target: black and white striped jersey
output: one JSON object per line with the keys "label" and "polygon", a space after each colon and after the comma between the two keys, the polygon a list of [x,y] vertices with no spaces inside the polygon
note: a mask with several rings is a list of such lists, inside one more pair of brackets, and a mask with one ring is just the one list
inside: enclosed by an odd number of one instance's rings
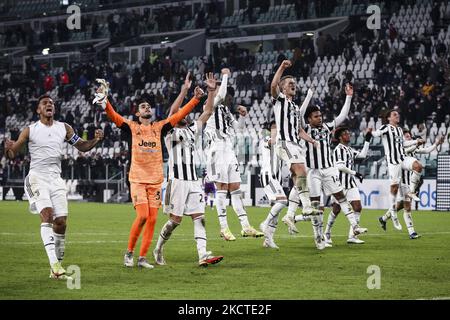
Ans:
{"label": "black and white striped jersey", "polygon": [[202,129],[201,125],[197,120],[195,122],[184,128],[174,128],[165,136],[165,143],[169,154],[168,169],[168,179],[176,179],[193,181],[198,179],[196,172],[196,164],[194,158],[195,148],[196,150],[196,144],[201,136]]}
{"label": "black and white striped jersey", "polygon": [[300,115],[300,109],[297,104],[290,100],[282,93],[280,93],[277,98],[272,98],[273,107],[277,129],[277,141],[290,141],[294,143],[300,144],[299,131],[302,126]]}
{"label": "black and white striped jersey", "polygon": [[404,146],[404,138],[402,129],[389,124],[381,126],[379,130],[373,131],[372,134],[375,138],[381,136],[387,161],[390,164],[399,164],[403,161],[406,156]]}
{"label": "black and white striped jersey", "polygon": [[267,137],[260,141],[260,153],[262,162],[260,175],[261,183],[264,187],[270,183],[270,178],[277,180],[282,184],[282,169],[281,171],[282,162],[275,152],[274,144],[269,144],[270,137]]}
{"label": "black and white striped jersey", "polygon": [[[336,166],[343,165],[347,168],[353,171],[354,164],[355,160],[360,153],[360,152],[356,151],[352,148],[344,145],[340,143],[334,150],[333,155],[334,159],[334,163]],[[341,171],[339,171],[339,178],[342,185],[345,189],[349,189],[357,187],[354,177],[352,174]]]}
{"label": "black and white striped jersey", "polygon": [[209,143],[212,143],[220,141],[231,141],[231,137],[235,134],[235,129],[238,124],[234,116],[228,107],[222,104],[218,104],[215,109],[214,112],[208,120],[206,124],[205,135]]}
{"label": "black and white striped jersey", "polygon": [[[412,146],[408,148],[405,149],[405,152],[406,156],[417,158],[418,153],[419,154],[428,154],[435,150],[437,146],[438,145],[434,144],[433,145],[426,147],[422,147]],[[405,185],[410,185],[411,179],[412,171],[410,171],[402,169],[402,179],[401,183]]]}
{"label": "black and white striped jersey", "polygon": [[322,127],[313,128],[312,126],[308,124],[304,127],[307,134],[314,140],[319,142],[319,147],[315,148],[313,144],[306,142],[306,164],[308,168],[315,169],[323,169],[328,168],[333,166],[333,158],[331,150],[331,138],[332,132],[336,127],[335,121],[327,123],[324,123]]}

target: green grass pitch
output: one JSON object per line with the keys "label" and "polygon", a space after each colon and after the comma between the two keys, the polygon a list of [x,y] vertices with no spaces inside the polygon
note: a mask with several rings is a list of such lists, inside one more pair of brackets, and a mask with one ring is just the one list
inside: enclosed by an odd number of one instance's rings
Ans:
{"label": "green grass pitch", "polygon": [[[129,230],[135,214],[131,204],[120,205],[91,203],[70,203],[66,251],[64,266],[77,265],[81,271],[81,289],[67,289],[66,282],[48,279],[49,267],[39,234],[39,218],[27,212],[27,202],[12,202],[2,201],[0,205],[0,299],[361,299],[429,299],[450,297],[450,214],[424,211],[413,213],[416,229],[423,237],[417,240],[410,240],[404,227],[403,231],[394,230],[390,222],[386,233],[378,226],[377,218],[382,211],[364,210],[361,224],[369,229],[369,234],[362,238],[367,242],[363,245],[347,245],[345,241],[349,225],[343,215],[338,218],[334,230],[334,247],[320,252],[314,246],[310,222],[298,223],[299,236],[288,236],[286,227],[281,221],[274,240],[281,247],[279,251],[262,248],[262,239],[237,238],[236,242],[225,242],[218,237],[219,229],[216,211],[206,208],[208,249],[225,256],[221,263],[204,268],[198,267],[191,219],[187,216],[165,247],[165,257],[168,265],[151,270],[127,269],[122,265],[123,255],[126,248]],[[368,277],[367,268],[372,265],[380,266],[381,274],[381,289],[368,289],[367,284]],[[249,219],[256,228],[267,214],[268,208],[248,208]],[[237,217],[229,208],[228,216],[231,230],[238,236],[240,229]],[[153,242],[149,252],[149,260],[153,261],[151,253],[161,227],[167,218],[160,213]],[[404,224],[400,213],[400,221]]]}

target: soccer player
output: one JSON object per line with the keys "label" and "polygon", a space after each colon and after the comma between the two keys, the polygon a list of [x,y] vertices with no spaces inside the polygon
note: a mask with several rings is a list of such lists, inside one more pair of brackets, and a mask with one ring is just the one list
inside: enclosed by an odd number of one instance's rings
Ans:
{"label": "soccer player", "polygon": [[[304,148],[301,145],[301,139],[307,139],[309,138],[304,131],[301,124],[303,122],[298,105],[292,100],[296,95],[296,82],[293,76],[282,76],[286,69],[293,65],[289,60],[284,60],[280,65],[271,83],[271,93],[277,131],[275,149],[278,156],[290,166],[293,182],[303,205],[303,215],[311,215],[313,211],[309,197],[309,193],[307,181],[307,170],[305,164]],[[287,224],[291,230],[296,230],[294,216],[296,212],[288,211],[288,214],[283,217],[282,221]],[[301,107],[306,108],[313,95],[313,90],[308,90],[307,96]]]}
{"label": "soccer player", "polygon": [[[346,127],[340,127],[335,130],[335,138],[339,143],[334,150],[333,155],[335,167],[337,167],[339,171],[339,180],[344,189],[344,194],[351,205],[353,209],[356,221],[359,225],[362,208],[359,190],[355,181],[354,177],[358,178],[362,184],[363,179],[363,175],[353,170],[355,159],[366,159],[372,135],[371,134],[372,129],[368,129],[365,136],[365,142],[362,150],[358,151],[349,146],[350,140],[350,130]],[[332,210],[329,215],[327,225],[325,231],[325,241],[331,244],[332,243],[331,234],[331,230],[335,220],[341,210],[339,203],[334,198]],[[362,244],[365,242],[355,235],[351,226],[348,235],[347,243],[358,244]]]}
{"label": "soccer player", "polygon": [[61,264],[65,251],[65,237],[68,213],[67,190],[64,181],[61,177],[61,159],[63,155],[63,148],[65,141],[84,153],[90,150],[103,138],[103,130],[96,129],[94,139],[85,141],[76,134],[71,126],[65,123],[54,120],[55,108],[53,99],[48,95],[44,95],[38,98],[37,112],[40,120],[25,128],[20,134],[17,141],[6,140],[5,145],[6,156],[12,160],[27,142],[31,159],[30,169],[24,183],[24,189],[29,201],[29,208],[31,213],[40,215],[41,221],[40,232],[42,241],[50,263],[50,277],[56,279],[67,279],[66,271]]}
{"label": "soccer player", "polygon": [[138,121],[131,121],[117,114],[108,100],[108,88],[105,80],[101,79],[94,103],[99,105],[106,111],[107,115],[118,127],[127,132],[131,139],[131,165],[129,175],[131,198],[137,215],[131,228],[127,251],[124,257],[124,265],[129,268],[134,266],[133,254],[136,243],[145,224],[145,226],[137,266],[150,269],[154,267],[146,260],[146,255],[151,244],[157,217],[158,209],[161,205],[161,185],[163,181],[163,164],[161,139],[178,123],[200,102],[203,92],[199,87],[195,88],[195,96],[180,110],[165,120],[155,122],[151,121],[152,113],[150,104],[144,99],[138,101],[138,109],[136,115],[139,119]]}
{"label": "soccer player", "polygon": [[169,155],[169,167],[168,182],[164,205],[164,212],[170,215],[168,220],[162,228],[155,248],[153,252],[156,264],[161,265],[166,265],[163,253],[164,244],[168,241],[172,233],[175,229],[181,223],[183,215],[191,216],[194,226],[194,237],[197,244],[197,248],[199,259],[199,266],[205,266],[220,262],[224,256],[213,256],[211,251],[206,251],[207,242],[205,226],[205,203],[201,183],[196,174],[196,165],[194,157],[196,146],[200,142],[204,124],[213,113],[214,95],[216,87],[216,81],[212,73],[206,75],[206,81],[208,93],[208,98],[203,112],[197,120],[189,125],[186,119],[182,119],[165,137],[165,142]]}
{"label": "soccer player", "polygon": [[411,181],[408,193],[405,195],[416,201],[420,201],[416,194],[416,188],[420,181],[421,174],[423,167],[419,161],[413,157],[407,155],[404,147],[419,146],[425,143],[422,139],[412,140],[405,141],[402,129],[399,127],[400,119],[400,115],[396,110],[391,110],[386,113],[386,118],[387,124],[382,125],[379,130],[373,131],[372,134],[375,137],[382,137],[384,150],[388,164],[388,170],[390,181],[390,205],[389,212],[378,219],[382,227],[390,216],[393,219],[394,226],[397,230],[401,230],[401,225],[398,220],[397,216],[396,205],[397,196],[401,179],[402,169],[412,172],[410,179]]}
{"label": "soccer player", "polygon": [[[260,143],[260,153],[262,156],[262,164],[260,176],[262,186],[269,200],[273,205],[266,219],[260,224],[260,228],[264,233],[265,239],[263,243],[264,247],[269,248],[280,249],[274,242],[273,237],[277,227],[279,214],[288,204],[288,200],[281,184],[282,177],[282,162],[275,152],[275,144],[277,132],[275,120],[270,123],[270,136],[264,138]],[[298,194],[295,188],[292,187],[289,202],[289,210],[293,210],[294,216],[299,204],[299,199]],[[298,233],[297,229],[292,230],[288,224],[289,234]],[[314,141],[310,138],[309,138],[312,143]]]}
{"label": "soccer player", "polygon": [[[411,200],[408,194],[411,181],[411,172],[403,169],[402,172],[402,178],[399,192],[397,196],[397,212],[404,208],[403,217],[406,224],[410,239],[416,239],[421,236],[415,231],[411,213]],[[416,144],[405,149],[406,155],[416,158],[417,154],[428,154],[435,150],[438,146],[444,142],[444,136],[436,139],[435,143],[428,147],[418,148]],[[390,210],[388,210],[383,217],[378,218],[382,227],[386,232],[386,221],[391,218],[389,214]],[[411,141],[412,137],[410,131],[404,128],[403,133],[405,141]],[[416,192],[420,189],[420,183],[417,187]]]}
{"label": "soccer player", "polygon": [[[365,233],[368,229],[360,227],[355,217],[353,210],[344,193],[343,188],[339,180],[339,174],[338,170],[334,165],[330,146],[332,131],[338,126],[344,122],[348,114],[353,94],[353,87],[348,83],[345,88],[346,96],[345,103],[339,115],[332,122],[322,123],[322,114],[320,110],[317,106],[312,106],[307,108],[305,114],[308,124],[302,123],[307,134],[315,140],[319,142],[319,148],[315,148],[311,143],[306,143],[306,164],[308,168],[308,180],[312,207],[316,210],[320,212],[320,197],[322,188],[326,195],[332,194],[339,204],[350,223],[354,235]],[[314,234],[316,245],[319,250],[324,249],[327,244],[324,240],[322,228],[320,226],[323,220],[323,212],[312,218]],[[299,114],[304,114],[302,109]]]}
{"label": "soccer player", "polygon": [[225,241],[232,241],[237,240],[230,230],[227,222],[226,199],[228,191],[230,192],[232,206],[238,217],[242,228],[241,235],[244,237],[262,237],[264,234],[251,226],[242,201],[240,186],[241,181],[238,161],[233,147],[232,138],[244,125],[244,118],[247,114],[246,108],[242,106],[238,106],[237,110],[240,115],[239,123],[234,117],[227,105],[230,105],[230,100],[231,96],[227,94],[227,84],[230,73],[229,69],[225,68],[221,70],[222,76],[222,80],[215,93],[214,105],[215,107],[214,112],[207,122],[205,132],[209,142],[209,149],[207,159],[207,167],[208,177],[215,182],[216,188],[216,206],[221,230],[220,235]]}

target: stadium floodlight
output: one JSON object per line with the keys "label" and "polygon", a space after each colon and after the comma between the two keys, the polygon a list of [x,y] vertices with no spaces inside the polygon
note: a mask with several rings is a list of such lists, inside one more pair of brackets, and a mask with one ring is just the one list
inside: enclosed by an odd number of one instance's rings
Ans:
{"label": "stadium floodlight", "polygon": [[314,35],[314,33],[312,32],[306,32],[308,33],[304,33],[308,36],[313,37]]}
{"label": "stadium floodlight", "polygon": [[49,54],[49,50],[51,49],[47,48],[44,48],[42,51],[42,55],[48,55]]}

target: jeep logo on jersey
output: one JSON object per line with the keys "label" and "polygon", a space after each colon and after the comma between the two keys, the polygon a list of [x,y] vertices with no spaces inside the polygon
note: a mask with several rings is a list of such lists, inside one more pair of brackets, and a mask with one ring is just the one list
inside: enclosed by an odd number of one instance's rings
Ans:
{"label": "jeep logo on jersey", "polygon": [[149,142],[142,140],[141,143],[138,144],[138,146],[140,146],[154,148],[158,145],[157,144],[156,142],[150,142],[149,140]]}

